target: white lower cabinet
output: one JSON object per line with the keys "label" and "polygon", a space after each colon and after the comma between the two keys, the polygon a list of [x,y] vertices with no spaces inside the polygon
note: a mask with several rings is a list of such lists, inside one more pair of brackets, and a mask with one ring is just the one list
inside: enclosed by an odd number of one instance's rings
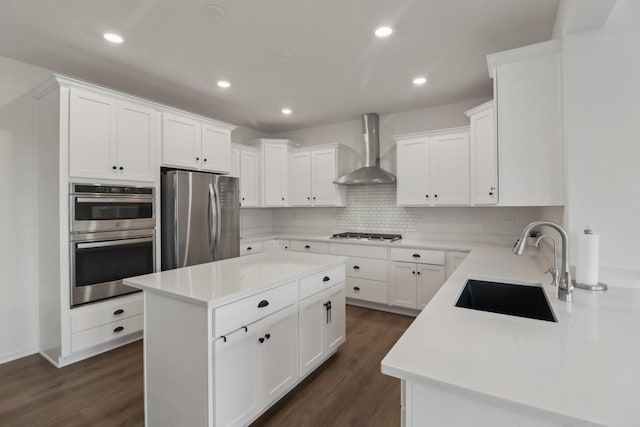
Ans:
{"label": "white lower cabinet", "polygon": [[300,377],[307,375],[341,345],[345,340],[345,293],[344,282],[333,287],[300,301],[299,312],[300,342],[299,347]]}
{"label": "white lower cabinet", "polygon": [[297,361],[298,329],[298,305],[292,305],[287,308],[242,328],[228,335],[216,339],[214,354],[214,379],[215,389],[224,391],[215,394],[215,426],[245,426],[263,409],[280,397],[294,385],[298,378]]}
{"label": "white lower cabinet", "polygon": [[414,309],[423,309],[430,300],[445,282],[445,270],[444,265],[423,264],[393,261],[391,264],[392,269],[389,290],[389,304],[396,306]]}

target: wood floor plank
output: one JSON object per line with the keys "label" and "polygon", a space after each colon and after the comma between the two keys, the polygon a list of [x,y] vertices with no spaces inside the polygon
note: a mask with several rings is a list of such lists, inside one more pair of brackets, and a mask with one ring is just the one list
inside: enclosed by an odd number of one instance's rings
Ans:
{"label": "wood floor plank", "polygon": [[[136,427],[144,425],[143,376],[142,342],[138,341],[109,352],[58,370],[37,354],[0,365],[0,427],[57,426],[74,427],[97,426],[102,427],[119,426]],[[253,426],[392,426],[400,426],[400,393],[399,380],[380,374],[380,361],[411,323],[413,318],[351,306],[347,306],[347,341],[334,356],[255,422]]]}

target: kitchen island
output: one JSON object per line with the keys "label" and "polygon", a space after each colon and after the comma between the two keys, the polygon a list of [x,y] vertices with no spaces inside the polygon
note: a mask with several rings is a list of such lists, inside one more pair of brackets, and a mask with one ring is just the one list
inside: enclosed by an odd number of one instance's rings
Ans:
{"label": "kitchen island", "polygon": [[126,279],[125,284],[144,290],[145,307],[144,312],[145,421],[147,426],[237,426],[249,424],[333,354],[345,340],[345,257],[275,251],[242,258],[235,258]]}
{"label": "kitchen island", "polygon": [[[556,288],[548,284],[551,276],[543,274],[550,262],[532,251],[516,257],[509,248],[476,246],[469,254],[382,361],[382,372],[402,380],[403,392],[402,406],[404,425],[413,427],[430,425],[447,426],[469,425],[480,426],[636,426],[640,424],[640,407],[637,403],[640,393],[640,345],[637,338],[640,334],[640,290],[611,287],[604,294],[575,289],[573,303],[567,303],[556,299]],[[457,301],[469,277],[488,280],[541,283],[557,322],[545,321],[456,307]]]}

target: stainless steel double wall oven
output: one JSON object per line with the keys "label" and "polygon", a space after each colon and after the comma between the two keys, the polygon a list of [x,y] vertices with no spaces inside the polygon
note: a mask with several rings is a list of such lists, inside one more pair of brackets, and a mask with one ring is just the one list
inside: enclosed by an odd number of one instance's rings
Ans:
{"label": "stainless steel double wall oven", "polygon": [[138,291],[122,283],[123,278],[155,272],[155,227],[156,221],[154,187],[139,187],[72,183],[70,194],[70,257],[71,305],[75,306]]}

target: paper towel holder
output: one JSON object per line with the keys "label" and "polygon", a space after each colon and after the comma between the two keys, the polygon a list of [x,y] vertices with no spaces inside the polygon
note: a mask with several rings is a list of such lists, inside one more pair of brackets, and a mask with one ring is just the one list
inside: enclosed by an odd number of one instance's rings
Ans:
{"label": "paper towel holder", "polygon": [[576,288],[593,291],[605,291],[608,289],[608,285],[604,283],[600,282],[599,283],[594,285],[579,283],[574,279],[572,279],[573,286]]}

